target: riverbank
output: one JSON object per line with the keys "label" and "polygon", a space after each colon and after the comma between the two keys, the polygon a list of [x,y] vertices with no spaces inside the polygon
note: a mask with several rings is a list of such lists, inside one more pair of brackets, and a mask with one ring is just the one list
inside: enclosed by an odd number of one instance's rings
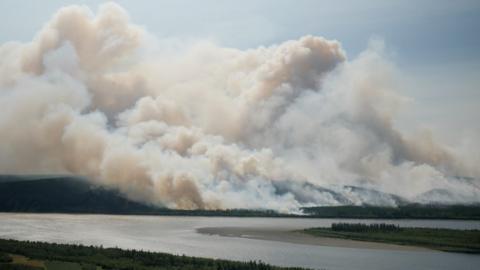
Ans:
{"label": "riverbank", "polygon": [[305,268],[296,268],[278,267],[255,261],[243,262],[174,255],[164,253],[133,250],[127,250],[116,248],[106,248],[91,246],[64,244],[10,240],[0,239],[0,269],[48,270],[53,269],[126,269],[148,270],[159,269],[174,269],[178,270],[189,269],[207,270],[220,269],[253,270],[257,269],[268,270],[301,270]]}

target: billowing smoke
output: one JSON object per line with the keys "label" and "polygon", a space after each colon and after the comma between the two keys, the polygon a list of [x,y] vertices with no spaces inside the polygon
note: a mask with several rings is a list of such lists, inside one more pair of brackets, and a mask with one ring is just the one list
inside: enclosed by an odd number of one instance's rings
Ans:
{"label": "billowing smoke", "polygon": [[85,176],[99,184],[116,188],[134,200],[183,209],[252,208],[268,208],[291,212],[302,206],[373,203],[395,205],[400,197],[413,201],[480,202],[478,153],[441,145],[427,130],[415,135],[407,135],[395,127],[395,119],[408,99],[398,94],[395,67],[385,59],[381,48],[373,45],[356,58],[349,61],[339,42],[308,36],[276,45],[243,51],[219,46],[207,41],[185,42],[157,40],[140,27],[132,24],[124,10],[115,4],[105,4],[94,14],[89,8],[74,6],[61,9],[29,43],[8,42],[0,46],[0,172],[5,173],[65,173]]}

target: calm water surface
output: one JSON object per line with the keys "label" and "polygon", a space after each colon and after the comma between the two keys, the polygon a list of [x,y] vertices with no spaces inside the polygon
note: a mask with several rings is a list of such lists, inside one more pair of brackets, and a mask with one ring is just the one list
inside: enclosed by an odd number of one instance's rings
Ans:
{"label": "calm water surface", "polygon": [[[306,245],[260,240],[204,235],[196,232],[196,228],[209,227],[244,227],[284,229],[300,229],[310,227],[328,226],[333,222],[337,222],[341,220],[331,219],[256,218],[196,217],[129,216],[93,215],[35,214],[14,214],[0,213],[0,238],[8,238],[22,240],[32,240],[62,243],[75,243],[157,251],[198,256],[239,260],[260,260],[277,265],[310,267],[318,269],[337,270],[367,270],[384,269],[401,270],[430,269],[434,270],[451,269],[480,269],[480,255],[455,254],[436,251],[414,251],[380,250]],[[402,226],[419,227],[434,227],[468,229],[480,229],[480,221],[416,220],[393,220],[392,223]],[[384,220],[355,220],[352,222],[391,222]]]}

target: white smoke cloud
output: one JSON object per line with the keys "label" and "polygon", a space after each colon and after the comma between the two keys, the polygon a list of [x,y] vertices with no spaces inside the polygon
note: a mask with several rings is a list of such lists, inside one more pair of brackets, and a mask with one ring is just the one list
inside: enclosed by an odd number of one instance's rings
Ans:
{"label": "white smoke cloud", "polygon": [[[430,190],[447,190],[455,202],[480,202],[478,156],[467,156],[468,152],[440,144],[426,131],[417,135],[406,135],[395,127],[395,118],[408,98],[397,94],[395,68],[384,56],[381,48],[372,46],[354,60],[348,60],[339,42],[308,36],[276,45],[243,51],[220,47],[207,41],[178,45],[167,44],[131,23],[125,11],[114,3],[101,6],[96,14],[87,8],[74,6],[60,9],[30,43],[7,43],[0,46],[0,108],[0,171],[6,173],[67,173],[86,176],[97,183],[117,188],[132,199],[175,208],[269,208],[289,212],[308,205],[334,205],[346,203],[396,204],[393,196],[373,192],[359,193],[370,188],[398,195],[414,201],[429,202]],[[455,176],[468,176],[468,182]]]}

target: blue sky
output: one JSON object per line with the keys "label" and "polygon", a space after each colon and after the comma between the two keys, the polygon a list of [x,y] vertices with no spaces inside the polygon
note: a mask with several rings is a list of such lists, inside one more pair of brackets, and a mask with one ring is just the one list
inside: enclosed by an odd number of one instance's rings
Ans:
{"label": "blue sky", "polygon": [[[355,1],[278,1],[273,0],[257,1],[116,1],[128,11],[134,23],[142,25],[159,38],[208,38],[224,46],[242,49],[269,45],[311,34],[339,40],[351,59],[365,49],[371,37],[385,40],[388,55],[405,76],[405,85],[402,90],[404,94],[413,98],[414,106],[404,114],[399,125],[425,126],[437,131],[446,140],[454,140],[459,133],[470,133],[476,136],[480,135],[480,34],[480,1],[452,1],[440,0],[402,1]],[[75,1],[1,0],[0,5],[0,15],[3,22],[0,26],[0,43],[14,40],[29,41],[58,8],[72,4],[89,5],[94,11],[102,1]]]}

